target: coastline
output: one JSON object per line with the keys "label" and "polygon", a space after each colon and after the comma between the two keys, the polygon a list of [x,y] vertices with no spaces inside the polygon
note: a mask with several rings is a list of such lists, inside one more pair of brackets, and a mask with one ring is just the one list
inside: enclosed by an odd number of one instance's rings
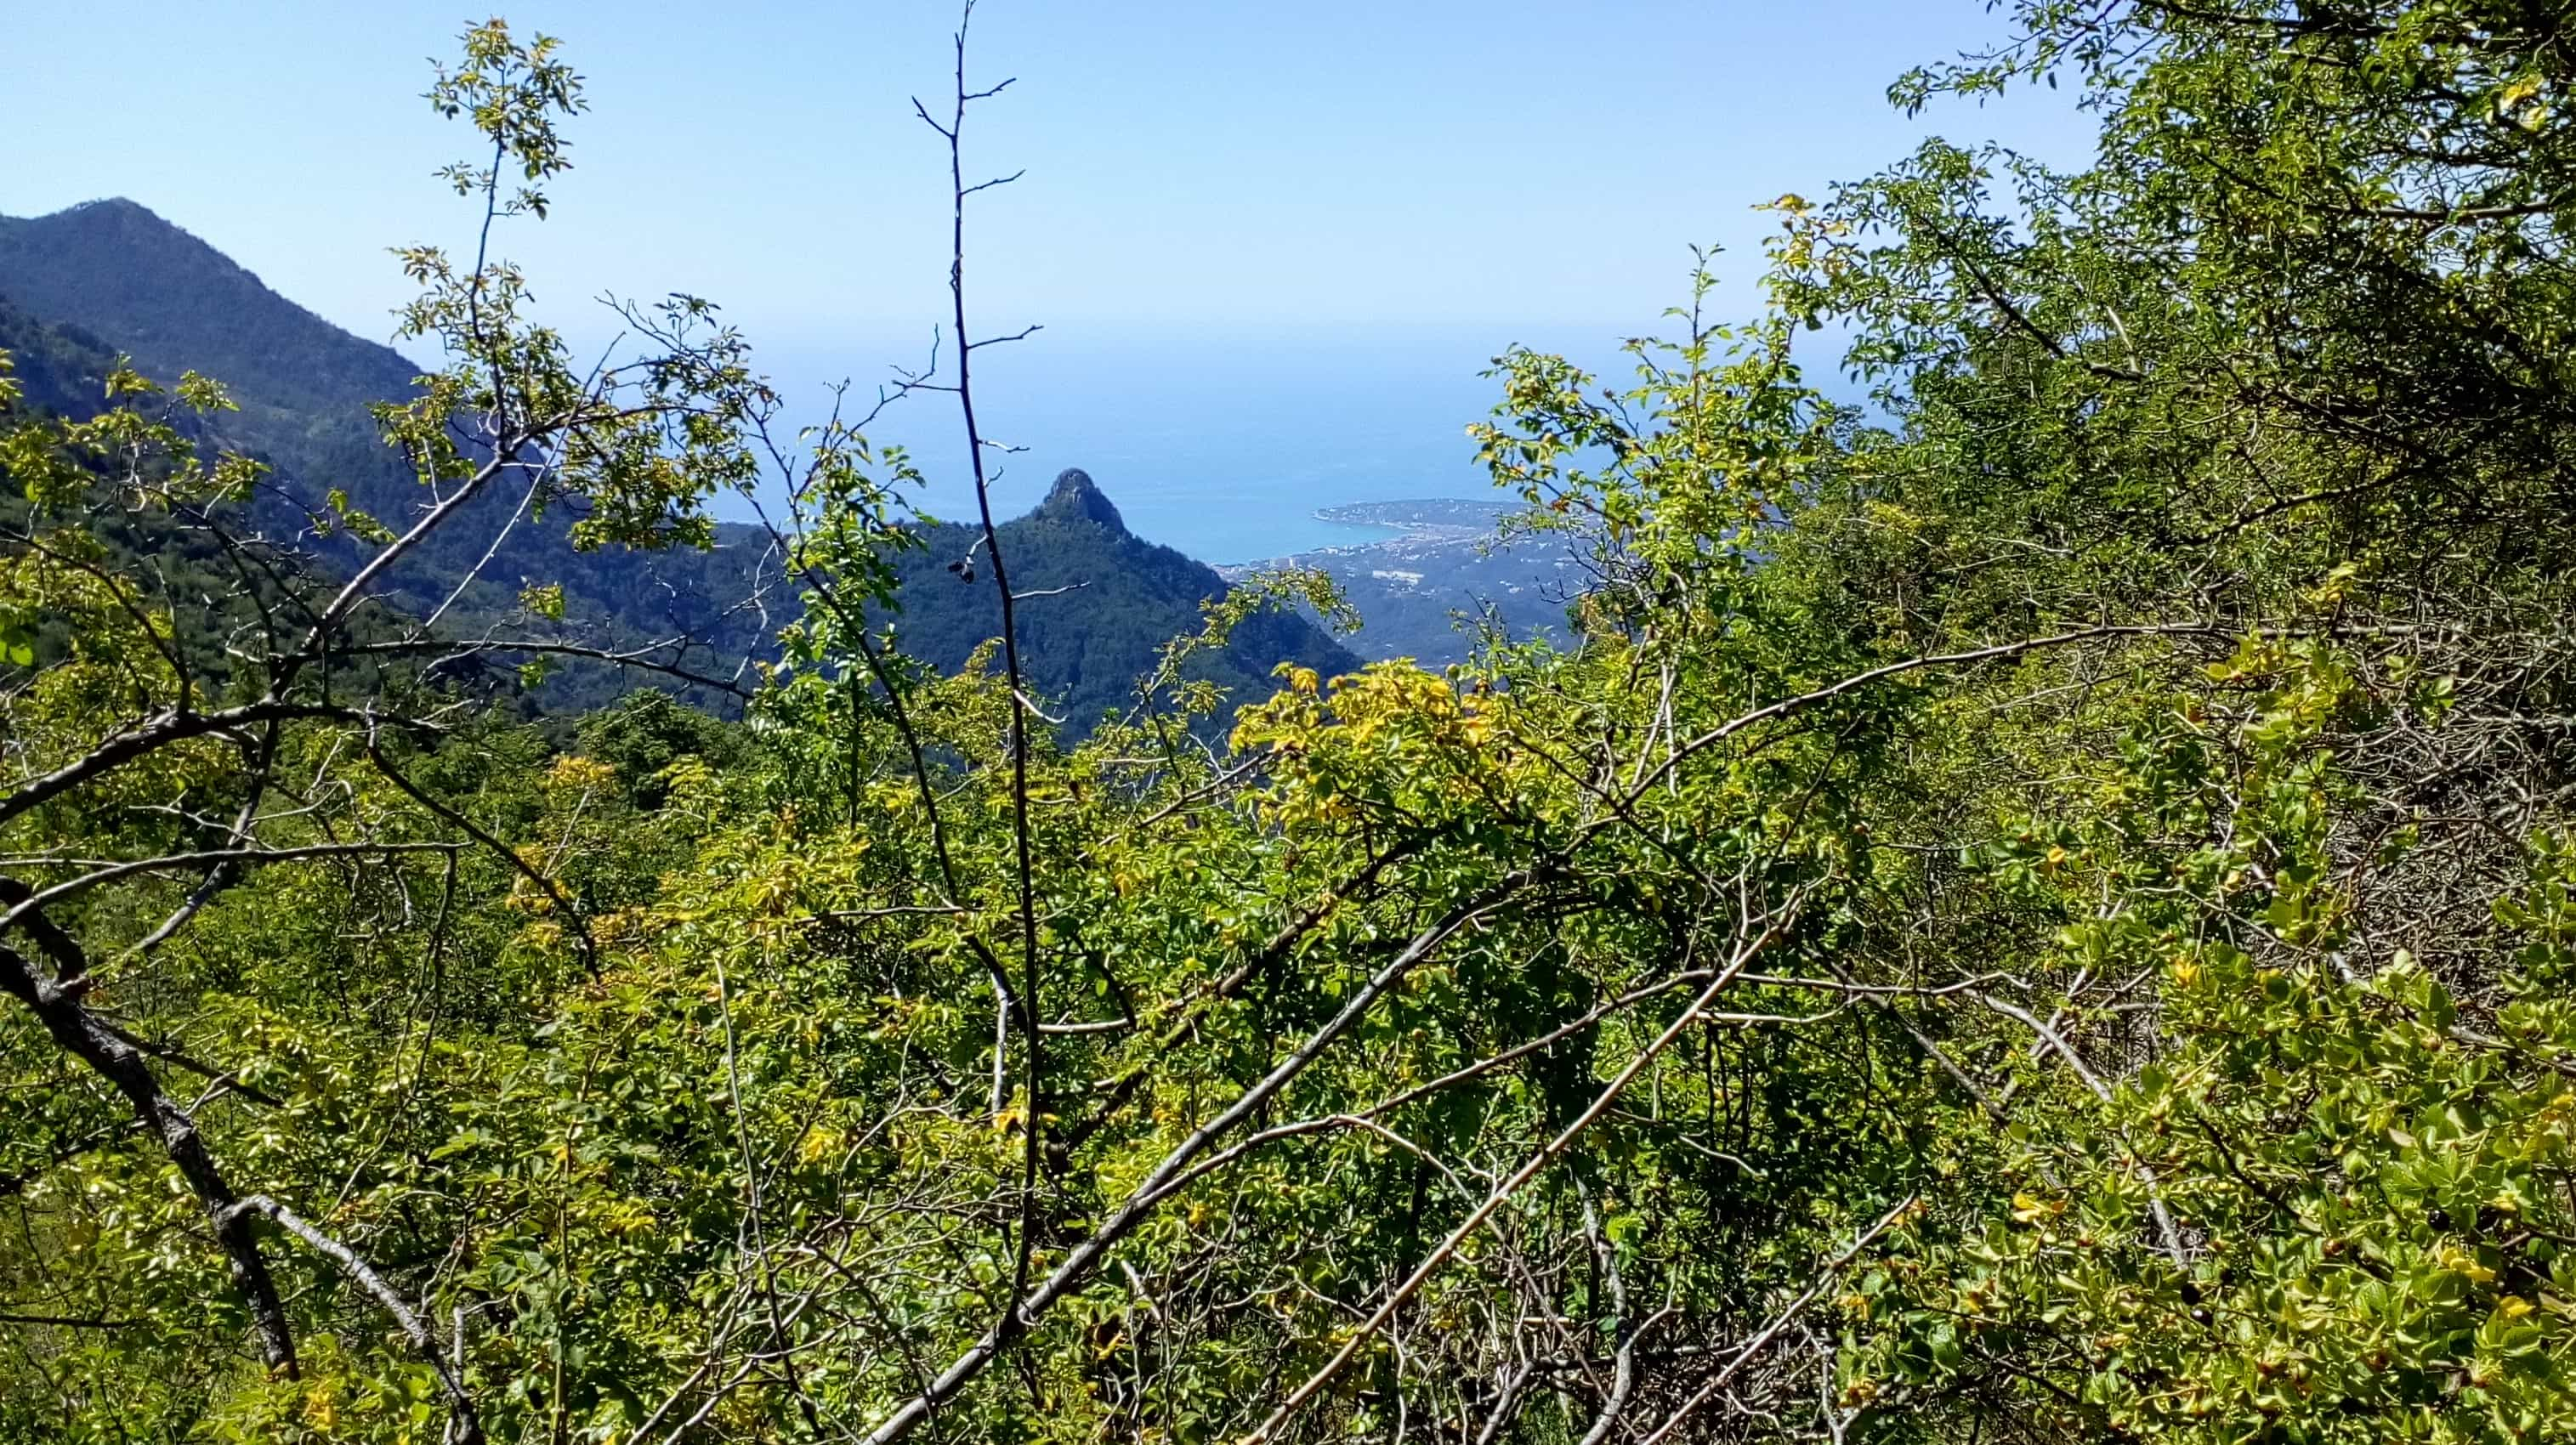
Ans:
{"label": "coastline", "polygon": [[1221,573],[1239,574],[1277,563],[1320,558],[1348,561],[1388,547],[1445,547],[1480,543],[1498,535],[1500,523],[1514,509],[1505,504],[1455,498],[1423,498],[1392,501],[1367,501],[1322,506],[1307,514],[1314,521],[1369,534],[1349,541],[1217,566]]}

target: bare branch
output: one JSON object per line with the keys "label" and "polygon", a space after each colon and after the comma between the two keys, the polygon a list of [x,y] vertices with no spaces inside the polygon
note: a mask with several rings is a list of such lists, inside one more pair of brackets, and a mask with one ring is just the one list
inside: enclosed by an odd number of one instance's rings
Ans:
{"label": "bare branch", "polygon": [[351,1249],[324,1233],[283,1204],[266,1195],[249,1195],[227,1207],[223,1214],[234,1219],[249,1211],[264,1215],[334,1262],[390,1313],[425,1363],[433,1369],[449,1399],[453,1413],[449,1439],[460,1445],[478,1445],[485,1439],[475,1408],[449,1359],[442,1352],[422,1318],[382,1276]]}

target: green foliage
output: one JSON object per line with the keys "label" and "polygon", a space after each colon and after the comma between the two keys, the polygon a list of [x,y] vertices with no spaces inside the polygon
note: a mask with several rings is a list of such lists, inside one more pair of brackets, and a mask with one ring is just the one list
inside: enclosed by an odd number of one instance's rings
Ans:
{"label": "green foliage", "polygon": [[[1020,640],[1035,688],[1072,735],[1134,709],[1138,679],[1154,671],[1164,644],[1200,629],[1202,604],[1217,603],[1232,591],[1210,567],[1127,533],[1117,514],[1084,476],[1077,491],[1062,483],[1042,507],[997,529],[1016,590],[1034,595],[1020,607]],[[979,550],[980,531],[959,525],[922,525],[893,562],[897,609],[887,618],[902,650],[942,671],[955,671],[1000,633],[1000,609],[989,582],[978,583],[971,559]],[[1298,614],[1281,608],[1236,608],[1223,638],[1181,660],[1172,682],[1212,686],[1238,704],[1268,694],[1273,666],[1284,662],[1332,675],[1358,670],[1359,660]],[[1258,585],[1242,589],[1246,602],[1266,595]]]}
{"label": "green foliage", "polygon": [[[222,380],[234,407],[180,426],[190,441],[256,462],[265,472],[227,474],[258,531],[304,555],[304,568],[347,576],[385,536],[416,524],[428,500],[411,460],[377,429],[370,407],[420,397],[420,366],[397,352],[346,333],[279,296],[212,248],[135,204],[119,199],[30,220],[0,219],[0,346],[20,356],[30,403],[66,418],[87,419],[105,403],[104,378],[122,349],[141,374],[170,387],[191,370]],[[578,549],[561,527],[519,525],[493,543],[492,532],[521,504],[580,509],[582,497],[531,498],[524,487],[490,492],[406,553],[379,591],[383,611],[425,617],[463,587],[447,614],[459,633],[510,631],[524,586],[565,588],[563,639],[625,649],[682,632],[736,658],[768,645],[760,626],[728,608],[758,585],[764,534],[695,519],[678,528],[677,541],[711,543],[637,552],[610,537],[618,528],[650,543],[637,518],[589,519],[593,550]],[[629,683],[588,665],[571,665],[542,693],[547,706],[574,711],[612,701]]]}
{"label": "green foliage", "polygon": [[[0,310],[15,347],[0,615],[7,887],[0,891],[0,1180],[19,1208],[0,1258],[0,1428],[32,1438],[1207,1441],[2526,1441],[2576,1435],[2576,892],[2563,188],[2563,36],[2525,7],[2415,0],[2108,6],[2029,0],[2006,49],[1899,83],[1904,104],[2072,78],[2103,125],[2096,163],[2070,174],[1940,143],[1818,202],[1780,197],[1760,316],[1711,322],[1712,263],[1623,384],[1513,352],[1482,453],[1535,528],[1595,546],[1569,647],[1488,645],[1459,668],[1360,667],[1274,603],[1335,607],[1307,578],[1238,589],[1131,537],[1085,478],[991,537],[910,517],[914,465],[837,417],[788,445],[742,341],[695,299],[630,313],[659,360],[592,379],[526,314],[518,269],[414,248],[412,326],[460,358],[410,394],[371,393],[404,490],[271,454],[337,516],[338,563],[391,578],[465,547],[418,498],[491,483],[527,445],[548,563],[721,542],[708,503],[782,471],[778,564],[802,603],[744,683],[692,672],[695,652],[552,653],[595,588],[575,564],[492,583],[518,650],[358,601],[238,545],[267,376],[208,381]],[[554,48],[492,24],[431,95],[491,149],[447,174],[495,221],[541,213],[581,91]],[[468,671],[485,654],[631,665],[741,696],[738,722],[647,690],[548,734],[517,724]],[[1806,383],[1796,346],[1830,322],[1875,404],[1838,408]],[[1036,697],[996,676],[992,545],[1008,558]]]}
{"label": "green foliage", "polygon": [[[2043,852],[2036,822],[1992,854],[1992,874],[2019,891],[2062,899],[2067,964],[2149,980],[2164,1046],[2119,1089],[2051,1127],[2016,1123],[1994,1194],[1950,1220],[1928,1215],[1840,1301],[1856,1340],[1843,1399],[1883,1409],[1997,1391],[2060,1429],[2171,1439],[2502,1440],[2556,1437],[2574,1420],[2562,1373],[2571,1338],[2563,1251],[2575,1165],[2564,1115],[2576,1102],[2559,1063],[2576,1039],[2558,978],[2566,931],[2564,844],[2547,833],[2533,839],[2531,877],[2496,894],[2493,948],[2511,962],[2483,982],[2489,1017],[2471,1025],[2448,985],[2403,946],[2376,958],[2352,897],[2333,883],[2332,820],[2353,798],[2320,734],[2372,679],[2351,657],[2249,646],[2217,671],[2237,679],[2253,660],[2272,685],[2232,735],[2167,717],[2142,725],[2104,807]],[[2179,1259],[2151,1219],[2159,1208],[2183,1227]],[[2250,932],[2271,961],[2229,940]],[[2082,907],[2107,892],[2116,910]]]}

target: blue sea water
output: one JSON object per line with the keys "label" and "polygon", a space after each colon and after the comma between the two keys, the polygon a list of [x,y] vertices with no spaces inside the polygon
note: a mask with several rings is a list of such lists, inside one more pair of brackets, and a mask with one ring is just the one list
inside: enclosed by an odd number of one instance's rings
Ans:
{"label": "blue sea water", "polygon": [[[1511,343],[1561,352],[1627,382],[1614,327],[1433,326],[1429,327],[1112,328],[1063,325],[974,353],[976,406],[984,435],[1022,450],[991,458],[1001,469],[993,493],[998,518],[1033,507],[1062,468],[1084,468],[1137,535],[1214,564],[1259,560],[1384,535],[1379,529],[1324,523],[1315,510],[1346,503],[1429,497],[1498,498],[1465,431],[1500,397],[1499,382],[1478,375]],[[969,520],[975,511],[954,399],[924,392],[900,402],[868,429],[871,442],[905,444],[932,480],[918,503],[941,520]],[[820,405],[825,383],[847,376],[854,397],[871,392],[893,361],[919,366],[930,352],[928,327],[908,338],[883,335],[764,351],[763,364],[803,409]]]}

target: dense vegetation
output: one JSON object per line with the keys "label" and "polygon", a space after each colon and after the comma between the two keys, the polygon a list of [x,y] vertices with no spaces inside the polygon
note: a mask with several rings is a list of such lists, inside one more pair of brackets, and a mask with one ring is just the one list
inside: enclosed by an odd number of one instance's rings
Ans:
{"label": "dense vegetation", "polygon": [[58,414],[87,414],[96,410],[108,375],[115,368],[116,356],[104,343],[86,333],[40,320],[0,294],[0,348],[11,354],[19,397],[15,405]]}
{"label": "dense vegetation", "polygon": [[[190,371],[222,377],[230,407],[210,417],[180,417],[191,441],[236,449],[267,467],[245,516],[273,550],[342,576],[359,564],[372,527],[407,528],[427,505],[403,456],[385,446],[369,409],[416,395],[416,366],[388,347],[364,341],[296,306],[211,247],[129,200],[107,200],[28,220],[0,217],[0,348],[16,356],[25,405],[79,421],[101,410],[104,379],[121,361],[163,387]],[[451,636],[524,636],[534,617],[519,605],[524,586],[543,584],[549,636],[565,645],[677,665],[730,680],[773,651],[774,613],[793,610],[775,563],[785,539],[774,526],[702,521],[704,547],[651,550],[589,544],[546,522],[582,499],[555,493],[541,473],[514,495],[492,493],[409,548],[377,586],[375,606],[421,619],[437,613]],[[1196,627],[1198,605],[1226,592],[1214,571],[1128,536],[1104,498],[1110,536],[1046,526],[1048,511],[1004,529],[1026,566],[1082,588],[1029,619],[1029,668],[1039,697],[1079,734],[1105,711],[1126,708],[1132,683],[1176,632]],[[998,634],[989,589],[960,588],[928,558],[965,555],[968,540],[923,529],[926,549],[900,553],[908,651],[949,671]],[[1263,689],[1269,665],[1284,659],[1334,672],[1358,662],[1294,615],[1248,618],[1243,636],[1194,660],[1190,669],[1246,697]],[[523,712],[564,715],[609,702],[637,681],[603,660],[564,653],[541,684],[510,688]],[[702,707],[738,706],[723,688],[682,687]]]}
{"label": "dense vegetation", "polygon": [[[1047,707],[1076,735],[1105,717],[1133,710],[1137,679],[1154,671],[1162,646],[1176,636],[1198,631],[1201,605],[1222,598],[1229,588],[1212,568],[1130,534],[1115,507],[1083,471],[1067,470],[1036,510],[995,528],[995,540],[1012,564],[1015,588],[1045,597],[1020,615],[1018,635]],[[895,640],[907,654],[945,673],[965,667],[1001,633],[999,610],[990,584],[979,585],[980,528],[952,523],[911,528],[916,543],[895,556]],[[1283,663],[1327,674],[1356,670],[1360,661],[1295,612],[1260,611],[1244,614],[1223,646],[1196,650],[1178,669],[1176,681],[1206,683],[1239,700],[1269,693],[1272,667]]]}
{"label": "dense vegetation", "polygon": [[[380,435],[369,408],[414,397],[418,367],[390,348],[352,336],[282,297],[212,247],[129,200],[103,200],[35,219],[0,218],[0,296],[165,387],[190,370],[222,380],[231,407],[190,427],[197,440],[237,450],[267,467],[250,496],[247,528],[276,549],[347,576],[382,529],[408,530],[423,506],[411,464]],[[455,637],[521,629],[530,621],[517,599],[531,581],[561,588],[558,640],[687,661],[722,674],[768,641],[757,606],[768,539],[754,528],[705,524],[707,546],[646,554],[569,537],[559,517],[582,499],[556,493],[540,473],[511,493],[482,496],[463,519],[422,536],[379,581],[378,603],[419,617],[439,613]],[[546,690],[546,702],[561,709],[610,700],[631,683],[584,664]],[[34,388],[29,397],[75,419],[95,413],[101,398],[95,385],[74,401]],[[515,513],[553,525],[500,526]]]}
{"label": "dense vegetation", "polygon": [[[744,344],[694,301],[638,313],[652,357],[596,376],[525,318],[519,274],[415,249],[413,330],[456,362],[373,420],[451,525],[483,492],[559,488],[586,544],[689,548],[728,489],[788,497],[779,565],[802,599],[732,723],[644,691],[555,744],[461,687],[448,663],[552,647],[364,613],[369,584],[420,543],[372,538],[344,578],[286,573],[226,519],[251,482],[214,383],[112,371],[108,411],[14,421],[0,457],[27,510],[7,518],[6,881],[0,883],[0,1165],[16,1225],[0,1245],[0,1432],[17,1438],[378,1440],[2539,1441],[2576,1435],[2576,677],[2576,415],[2566,201],[2576,174],[2576,15],[2498,0],[2018,0],[2007,47],[1900,81],[1903,105],[2038,83],[2079,88],[2102,132],[2079,172],[1941,144],[1815,200],[1781,197],[1762,314],[1726,329],[1685,308],[1622,388],[1516,353],[1481,445],[1498,481],[1595,552],[1574,646],[1489,648],[1454,670],[1286,668],[1267,699],[1226,698],[1191,666],[1276,596],[1236,591],[1158,658],[1119,717],[1072,745],[1037,718],[1020,652],[1048,600],[989,514],[965,538],[1002,642],[956,672],[909,657],[895,581],[927,556],[902,500],[911,472],[839,422],[785,439]],[[556,52],[493,24],[431,92],[487,149],[455,174],[481,217],[539,212],[580,89]],[[208,539],[225,585],[171,586],[148,540],[96,540],[120,516]],[[1869,412],[1820,398],[1791,351],[1810,326],[1850,334]],[[962,34],[955,96],[923,111],[955,156],[981,103]],[[1222,749],[1192,742],[1245,700]]]}

